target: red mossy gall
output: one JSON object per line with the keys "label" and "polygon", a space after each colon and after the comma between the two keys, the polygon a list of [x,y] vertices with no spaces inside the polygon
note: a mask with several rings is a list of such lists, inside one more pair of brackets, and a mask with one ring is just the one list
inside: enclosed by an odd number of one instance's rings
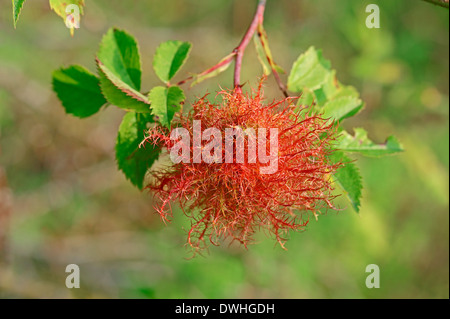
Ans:
{"label": "red mossy gall", "polygon": [[[277,169],[274,173],[261,174],[261,168],[270,165],[259,158],[250,161],[250,137],[244,138],[245,162],[236,161],[236,151],[231,163],[226,161],[226,147],[220,148],[220,159],[213,163],[195,162],[193,157],[195,152],[193,143],[189,145],[190,151],[188,161],[173,163],[167,168],[153,171],[148,187],[155,195],[161,204],[156,208],[165,221],[172,217],[171,202],[176,201],[187,215],[192,218],[192,226],[188,234],[188,244],[195,248],[202,249],[210,242],[216,245],[220,239],[230,238],[238,241],[246,246],[252,238],[253,233],[260,228],[270,231],[283,248],[288,230],[302,230],[307,224],[311,214],[316,216],[322,208],[333,208],[332,199],[333,184],[330,177],[340,164],[330,163],[329,157],[333,150],[333,143],[336,138],[336,129],[334,124],[318,115],[311,113],[309,108],[300,108],[294,105],[290,99],[268,103],[263,99],[261,85],[252,95],[226,91],[219,92],[223,99],[220,105],[211,103],[204,97],[195,102],[191,111],[186,117],[181,115],[174,120],[171,130],[157,126],[149,130],[145,142],[163,146],[170,152],[178,142],[170,137],[174,129],[183,128],[189,133],[191,142],[195,137],[194,122],[201,121],[201,129],[217,128],[224,137],[226,129],[239,127],[241,130],[267,128],[267,142],[270,138],[269,129],[278,129]],[[200,148],[204,147],[211,141],[203,139]],[[266,150],[269,154],[269,142]]]}

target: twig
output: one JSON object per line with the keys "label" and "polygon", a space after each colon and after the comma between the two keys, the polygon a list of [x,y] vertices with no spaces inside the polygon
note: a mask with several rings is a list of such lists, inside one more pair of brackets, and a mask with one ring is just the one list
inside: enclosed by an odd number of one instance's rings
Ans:
{"label": "twig", "polygon": [[263,23],[264,12],[265,10],[266,0],[260,0],[258,6],[258,7],[253,20],[249,28],[245,34],[241,42],[238,47],[233,51],[236,52],[235,61],[234,84],[236,94],[242,91],[240,83],[240,78],[243,56],[244,52],[250,41],[252,37],[256,31],[258,27],[258,25]]}
{"label": "twig", "polygon": [[231,61],[236,55],[236,53],[234,51],[233,53],[229,55],[223,59],[218,63],[212,67],[208,69],[197,75],[192,75],[185,79],[177,83],[177,86],[180,86],[186,83],[187,82],[192,80],[197,77],[197,78],[200,77],[207,75],[213,72],[231,62]]}
{"label": "twig", "polygon": [[[239,45],[235,48],[231,54],[222,59],[219,63],[197,75],[192,75],[185,79],[178,82],[177,85],[180,86],[196,78],[205,76],[217,70],[226,65],[235,59],[234,82],[235,93],[242,93],[242,88],[240,81],[242,63],[244,52],[252,38],[259,28],[258,34],[263,46],[265,45],[261,38],[261,33],[264,16],[264,13],[266,4],[266,0],[260,0],[254,17],[248,29],[244,35]],[[288,97],[286,87],[282,82],[273,62],[270,57],[266,55],[272,69],[274,76],[279,87],[285,96]]]}
{"label": "twig", "polygon": [[258,30],[258,37],[264,50],[267,60],[272,70],[272,72],[280,89],[285,97],[289,97],[286,86],[282,81],[276,68],[276,65],[271,55],[270,50],[267,43],[263,40],[264,36],[267,40],[267,36],[262,25],[263,24],[260,24]]}

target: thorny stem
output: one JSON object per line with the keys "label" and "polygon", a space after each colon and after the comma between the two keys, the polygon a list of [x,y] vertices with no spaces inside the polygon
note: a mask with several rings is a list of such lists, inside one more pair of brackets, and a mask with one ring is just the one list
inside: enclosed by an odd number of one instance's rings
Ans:
{"label": "thorny stem", "polygon": [[[219,63],[197,75],[192,75],[176,84],[180,86],[196,78],[205,76],[213,72],[230,63],[235,58],[234,83],[235,93],[242,93],[242,87],[240,83],[240,77],[244,52],[254,34],[257,32],[260,40],[264,48],[265,44],[262,40],[262,29],[265,8],[267,0],[260,0],[258,4],[257,10],[251,24],[240,43],[233,51],[233,52],[221,60]],[[273,74],[280,89],[286,98],[289,96],[287,92],[286,86],[282,81],[275,67],[275,65],[271,58],[267,55],[268,62],[271,66]]]}
{"label": "thorny stem", "polygon": [[259,0],[258,7],[256,13],[252,22],[250,26],[239,45],[234,51],[236,53],[235,62],[234,82],[235,92],[237,93],[242,92],[240,81],[240,77],[243,57],[244,52],[250,41],[252,37],[256,31],[259,25],[263,23],[264,12],[265,10],[266,0]]}
{"label": "thorny stem", "polygon": [[[226,57],[217,64],[201,73],[196,76],[199,77],[207,75],[226,65],[231,62],[231,61],[235,56],[236,55],[234,51],[233,53]],[[177,83],[178,86],[180,86],[184,84],[189,81],[193,80],[195,76],[193,75]]]}

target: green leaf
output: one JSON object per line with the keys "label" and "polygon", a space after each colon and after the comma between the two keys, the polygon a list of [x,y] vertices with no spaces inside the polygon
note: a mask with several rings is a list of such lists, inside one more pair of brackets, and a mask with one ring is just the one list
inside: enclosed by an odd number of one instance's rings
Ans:
{"label": "green leaf", "polygon": [[153,114],[159,117],[159,122],[163,125],[169,128],[175,113],[180,111],[182,103],[185,99],[184,93],[182,89],[176,86],[172,86],[168,88],[158,86],[152,89],[149,95],[149,98],[152,104],[152,108]]}
{"label": "green leaf", "polygon": [[78,117],[83,118],[90,116],[98,112],[103,105],[107,102],[100,91],[99,80],[96,76],[81,66],[72,65],[67,68],[62,68],[53,72],[53,88],[65,109],[67,113],[72,114]]}
{"label": "green leaf", "polygon": [[141,87],[141,68],[139,48],[135,39],[130,35],[124,31],[113,28],[106,33],[101,42],[97,57],[97,62],[99,69],[101,88],[103,93],[109,102],[121,108],[138,112],[150,112],[149,103],[148,99],[142,94],[139,91]]}
{"label": "green leaf", "polygon": [[136,41],[131,35],[124,31],[112,28],[105,35],[102,40],[96,57],[117,77],[123,82],[136,91],[140,91],[141,87],[141,66],[139,49]]}
{"label": "green leaf", "polygon": [[343,163],[343,166],[339,167],[333,176],[336,183],[350,202],[354,210],[359,213],[361,203],[362,191],[362,179],[360,175],[359,170],[350,158],[349,158],[342,152],[336,152],[331,156],[331,160],[335,163]]}
{"label": "green leaf", "polygon": [[12,0],[13,12],[13,16],[14,28],[16,28],[19,17],[25,0]]}
{"label": "green leaf", "polygon": [[360,96],[359,92],[352,86],[343,86],[343,85],[339,83],[339,88],[333,93],[335,94],[331,96],[331,100],[332,99],[343,97],[350,97],[359,98]]}
{"label": "green leaf", "polygon": [[351,97],[345,96],[347,97],[340,97],[333,100],[327,102],[323,107],[323,117],[332,119],[338,121],[340,121],[344,119],[352,116],[356,114],[361,110],[363,106],[363,102],[359,98]]}
{"label": "green leaf", "polygon": [[[326,102],[335,98],[337,94],[337,92],[341,89],[341,85],[338,82],[336,76],[336,71],[332,70],[327,77],[325,82],[321,85],[321,87],[313,91],[316,97],[316,101],[319,106],[323,106]],[[355,97],[359,97],[359,94],[358,96]]]}
{"label": "green leaf", "polygon": [[66,11],[68,5],[74,5],[78,6],[79,10],[78,12],[81,16],[84,12],[84,4],[85,6],[84,0],[51,0],[49,1],[51,9],[55,11],[65,22],[66,26],[70,27],[70,31],[72,36],[73,36],[74,30],[77,26],[72,22],[74,21],[67,20],[68,15],[74,12],[70,10]]}
{"label": "green leaf", "polygon": [[153,63],[153,67],[157,76],[164,82],[167,83],[172,79],[185,62],[190,52],[192,46],[189,42],[173,41],[168,41],[161,44],[157,49],[154,58]]}
{"label": "green leaf", "polygon": [[207,79],[214,77],[228,69],[228,68],[231,64],[233,61],[234,53],[231,53],[221,60],[216,66],[205,71],[199,74],[197,74],[193,76],[194,80],[191,85],[191,87]]}
{"label": "green leaf", "polygon": [[302,93],[302,94],[298,100],[297,105],[305,106],[309,106],[314,105],[312,104],[316,102],[316,98],[314,94],[314,93],[308,90],[304,90]]}
{"label": "green leaf", "polygon": [[389,155],[404,151],[403,147],[397,139],[393,136],[388,137],[385,143],[381,144],[376,144],[368,138],[368,133],[364,129],[360,128],[354,128],[355,136],[351,136],[347,131],[343,131],[339,139],[338,143],[337,148],[342,151],[359,153],[366,156],[380,157],[381,156]]}
{"label": "green leaf", "polygon": [[97,59],[97,64],[100,77],[100,84],[102,93],[110,103],[126,110],[131,110],[142,113],[150,113],[150,103],[146,96],[145,96],[124,82],[106,67],[102,62]]}
{"label": "green leaf", "polygon": [[157,159],[160,153],[160,149],[149,144],[140,146],[141,142],[145,139],[144,133],[147,129],[147,124],[153,122],[151,114],[143,114],[132,112],[128,112],[124,117],[119,129],[116,146],[116,157],[119,169],[122,170],[128,180],[134,185],[140,189],[144,188],[144,183],[145,175],[148,170]]}
{"label": "green leaf", "polygon": [[303,53],[293,65],[291,72],[288,79],[288,90],[295,92],[300,92],[307,88],[313,90],[320,88],[321,85],[325,83],[328,78],[331,71],[331,65],[329,61],[324,59],[321,51],[311,47],[304,54]]}
{"label": "green leaf", "polygon": [[[315,109],[317,113],[322,113],[325,118],[330,118],[337,121],[341,121],[349,117],[356,115],[365,105],[359,97],[359,93],[354,87],[342,85],[336,78],[336,71],[332,70],[325,81],[321,86],[321,87],[313,91],[314,96],[314,100],[317,104]],[[304,93],[309,91],[309,89],[304,89]]]}
{"label": "green leaf", "polygon": [[336,70],[331,70],[331,66],[330,62],[324,59],[320,50],[316,50],[312,46],[306,53],[302,54],[296,62],[295,62],[288,80],[288,88],[293,91],[302,92],[303,94],[298,103],[302,105],[310,105],[314,100],[315,104],[315,112],[323,114],[323,117],[338,121],[342,121],[344,119],[355,115],[365,106],[360,97],[356,89],[350,86],[344,86],[336,79]]}

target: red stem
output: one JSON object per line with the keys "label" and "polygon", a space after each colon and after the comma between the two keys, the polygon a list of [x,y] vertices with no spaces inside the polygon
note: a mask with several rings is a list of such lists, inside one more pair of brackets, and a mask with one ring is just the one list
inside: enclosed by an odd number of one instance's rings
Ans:
{"label": "red stem", "polygon": [[[198,77],[206,75],[211,73],[225,65],[231,62],[231,61],[235,56],[236,55],[234,52],[227,57],[229,58],[225,58],[217,64],[210,68],[197,75]],[[193,80],[195,76],[192,75],[185,79],[177,83],[177,86],[180,86],[191,80]]]}
{"label": "red stem", "polygon": [[258,27],[258,25],[263,23],[264,12],[265,10],[266,0],[259,0],[258,7],[253,20],[250,26],[239,45],[234,51],[236,54],[234,78],[234,85],[236,93],[241,93],[242,91],[240,82],[240,78],[242,65],[243,55],[245,50]]}
{"label": "red stem", "polygon": [[[211,73],[235,59],[234,84],[235,92],[242,92],[240,81],[240,77],[242,65],[243,55],[245,50],[252,38],[258,28],[258,25],[262,25],[263,21],[265,8],[266,4],[266,0],[259,0],[258,7],[252,22],[249,28],[245,34],[239,45],[233,51],[230,55],[226,57],[214,66],[202,72],[197,76],[202,76],[207,75]],[[177,83],[178,86],[182,85],[189,81],[193,80],[196,76],[191,76]],[[274,72],[277,78],[276,72]]]}

